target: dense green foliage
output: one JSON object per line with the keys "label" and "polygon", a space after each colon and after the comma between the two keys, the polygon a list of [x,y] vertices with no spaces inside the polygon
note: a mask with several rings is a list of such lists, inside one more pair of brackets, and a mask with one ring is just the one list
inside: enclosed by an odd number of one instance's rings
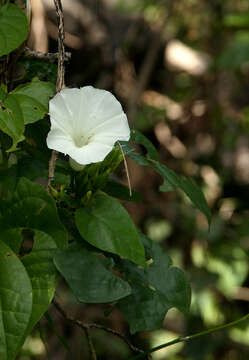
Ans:
{"label": "dense green foliage", "polygon": [[[21,58],[28,32],[28,24],[24,11],[15,4],[0,5],[0,221],[0,360],[31,359],[33,355],[21,350],[26,339],[32,339],[44,318],[71,356],[67,339],[58,335],[55,322],[48,311],[57,289],[58,297],[65,296],[69,303],[95,304],[107,316],[116,311],[128,321],[130,334],[149,334],[146,346],[158,345],[157,337],[162,344],[172,329],[176,337],[185,327],[189,334],[240,317],[246,312],[244,304],[236,303],[236,291],[245,290],[248,284],[248,213],[246,209],[248,180],[236,163],[248,154],[248,98],[228,100],[226,82],[233,81],[240,92],[247,92],[248,82],[249,42],[249,7],[242,2],[233,14],[233,0],[228,8],[219,0],[211,1],[209,6],[200,1],[181,1],[169,10],[169,2],[150,0],[135,0],[130,2],[116,1],[116,10],[124,14],[141,14],[148,25],[169,33],[166,38],[176,38],[191,48],[211,53],[206,73],[199,78],[184,69],[162,70],[161,62],[148,88],[156,93],[158,99],[167,94],[176,107],[181,107],[182,115],[173,121],[170,115],[170,102],[162,106],[140,102],[136,104],[130,141],[118,143],[102,162],[87,165],[80,171],[75,171],[64,156],[60,155],[55,164],[54,178],[48,188],[48,166],[51,153],[46,144],[49,122],[48,109],[49,101],[55,94],[56,66],[46,60]],[[228,346],[231,339],[239,345],[245,343],[241,356],[241,360],[247,359],[248,343],[248,325],[244,324],[230,332],[228,338],[224,333],[209,341],[200,339],[163,355],[172,360],[211,360],[222,358],[237,359],[239,351]],[[124,155],[136,171],[143,171],[147,188],[136,184],[140,191],[131,190],[120,181],[121,165]],[[122,44],[124,58],[131,57],[135,70],[139,70],[139,43],[131,44]],[[118,358],[127,359],[130,355],[119,343],[117,354]],[[171,149],[174,142],[183,148],[189,147],[182,155]],[[13,76],[11,60],[20,71],[21,76]],[[103,343],[96,353],[106,359],[110,355],[105,355]],[[171,16],[165,30],[162,24],[169,11]],[[129,104],[131,100],[121,93],[120,97]],[[69,64],[68,86],[72,75]],[[170,85],[164,83],[166,71]],[[59,279],[64,279],[63,284],[57,288]],[[132,208],[133,202],[137,207],[137,215]],[[167,312],[175,307],[179,312]],[[233,153],[237,156],[231,165]],[[206,49],[203,40],[208,44]]]}

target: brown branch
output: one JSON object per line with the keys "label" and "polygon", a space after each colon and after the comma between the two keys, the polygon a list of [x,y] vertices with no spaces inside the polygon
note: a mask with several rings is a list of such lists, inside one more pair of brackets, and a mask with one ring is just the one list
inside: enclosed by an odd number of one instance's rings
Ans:
{"label": "brown branch", "polygon": [[[93,328],[102,330],[118,337],[124,341],[128,346],[131,350],[132,352],[137,353],[143,353],[145,352],[136,347],[132,344],[130,342],[126,337],[125,335],[115,330],[105,326],[93,323],[84,323],[76,319],[75,319],[68,317],[64,310],[58,302],[57,302],[54,298],[53,303],[59,313],[69,322],[79,327],[84,330]],[[90,349],[90,345],[89,343],[89,347]]]}
{"label": "brown branch", "polygon": [[[59,52],[58,59],[58,70],[57,77],[56,92],[58,92],[62,90],[65,86],[65,68],[64,64],[65,60],[65,50],[64,41],[65,37],[64,24],[64,18],[61,0],[54,0],[58,22],[58,54]],[[53,149],[52,154],[49,163],[49,172],[48,179],[47,190],[49,190],[49,187],[54,177],[54,172],[56,160],[58,156],[58,152],[54,150]]]}
{"label": "brown branch", "polygon": [[85,332],[89,347],[90,356],[92,360],[97,360],[97,357],[95,349],[93,344],[91,335],[89,329],[90,328],[85,328],[84,330]]}
{"label": "brown branch", "polygon": [[58,92],[64,88],[65,86],[65,78],[64,80],[65,74],[64,60],[65,58],[65,49],[64,42],[65,38],[64,23],[64,18],[61,0],[54,0],[56,11],[58,23],[58,51],[59,55],[58,60],[58,72],[57,79],[56,92]]}
{"label": "brown branch", "polygon": [[[59,53],[43,53],[39,51],[32,50],[27,47],[24,50],[23,55],[27,58],[36,58],[38,59],[47,60],[51,62],[57,61],[59,57]],[[65,56],[64,61],[69,61],[71,58],[71,53],[69,52],[65,52]]]}

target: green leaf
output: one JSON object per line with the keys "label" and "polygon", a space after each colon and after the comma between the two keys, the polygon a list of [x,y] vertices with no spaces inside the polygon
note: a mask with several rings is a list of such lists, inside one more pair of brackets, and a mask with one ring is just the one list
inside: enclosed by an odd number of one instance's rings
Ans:
{"label": "green leaf", "polygon": [[5,230],[7,231],[2,230],[0,236],[1,241],[2,241],[8,246],[12,249],[13,252],[18,253],[22,243],[23,239],[21,233],[21,229],[11,229],[9,230]]}
{"label": "green leaf", "polygon": [[189,178],[182,176],[177,175],[174,171],[156,161],[152,160],[141,155],[128,150],[127,155],[132,159],[138,164],[144,166],[152,168],[164,178],[164,184],[160,187],[160,191],[172,191],[176,187],[182,190],[189,198],[192,202],[206,217],[210,226],[211,219],[211,212],[208,206],[207,202],[201,189]]}
{"label": "green leaf", "polygon": [[225,48],[217,60],[217,64],[219,68],[226,68],[236,70],[236,69],[240,69],[243,65],[248,63],[249,59],[249,35],[247,31],[238,31],[231,41]]}
{"label": "green leaf", "polygon": [[33,301],[32,312],[27,330],[25,331],[27,336],[29,333],[47,309],[53,298],[58,277],[58,274],[53,262],[53,252],[52,250],[56,248],[56,244],[52,237],[41,231],[35,231],[34,245],[31,253],[22,258],[22,262],[29,276],[32,287]]}
{"label": "green leaf", "polygon": [[0,166],[0,198],[4,200],[7,200],[11,198],[16,187],[17,183],[17,168],[15,165],[8,168],[5,166]]}
{"label": "green leaf", "polygon": [[27,18],[23,11],[14,4],[7,4],[2,6],[0,10],[0,56],[5,55],[9,53],[18,47],[26,38],[28,34],[28,25]]}
{"label": "green leaf", "polygon": [[141,133],[137,130],[132,130],[131,142],[132,141],[142,145],[146,148],[147,152],[147,158],[149,158],[156,161],[159,161],[159,158],[158,153],[156,149],[152,143]]}
{"label": "green leaf", "polygon": [[152,263],[143,270],[126,261],[121,266],[121,272],[126,273],[132,287],[132,294],[126,298],[121,300],[118,305],[120,309],[129,322],[131,329],[131,333],[135,333],[136,331],[153,330],[160,328],[166,313],[170,308],[175,307],[186,314],[189,309],[191,298],[191,292],[189,283],[186,277],[182,271],[176,267],[172,267],[172,261],[159,245],[144,237],[143,239],[147,250],[152,256]]}
{"label": "green leaf", "polygon": [[5,85],[1,85],[0,88],[0,102],[4,101],[4,100],[7,96],[7,86]]}
{"label": "green leaf", "polygon": [[55,203],[53,199],[41,185],[32,182],[25,178],[21,178],[17,186],[16,191],[14,194],[12,202],[8,207],[0,220],[0,225],[1,229],[6,230],[13,228],[28,228],[45,232],[53,238],[58,248],[62,248],[67,246],[67,236],[64,228],[60,222],[57,212]]}
{"label": "green leaf", "polygon": [[237,13],[225,15],[224,18],[224,25],[230,27],[242,28],[243,27],[249,27],[249,12],[240,12],[242,13]]}
{"label": "green leaf", "polygon": [[21,107],[17,100],[11,94],[6,96],[6,97],[0,104],[0,130],[1,130],[12,138],[13,142],[14,147],[19,141],[23,140],[24,125],[24,121]]}
{"label": "green leaf", "polygon": [[32,309],[32,289],[29,277],[23,265],[19,259],[6,244],[0,241],[0,356],[1,360],[14,360],[25,339],[24,334],[29,323]]}
{"label": "green leaf", "polygon": [[76,297],[80,302],[91,303],[99,303],[112,302],[131,294],[131,289],[128,283],[116,276],[104,266],[104,264],[101,258],[83,248],[70,248],[56,251],[54,258],[55,265],[64,277]]}
{"label": "green leaf", "polygon": [[15,98],[19,104],[22,110],[24,120],[24,124],[28,124],[33,123],[43,118],[48,112],[48,105],[50,97],[54,94],[55,90],[55,86],[51,83],[38,80],[39,79],[34,79],[32,82],[27,84],[18,86],[15,90],[10,93],[15,97]]}
{"label": "green leaf", "polygon": [[125,186],[120,183],[116,183],[118,182],[112,180],[108,180],[107,184],[106,185],[103,189],[104,192],[111,196],[125,201],[129,201],[138,202],[142,200],[142,194],[137,191],[132,189],[132,194],[130,197],[129,189]]}
{"label": "green leaf", "polygon": [[[67,237],[64,228],[60,222],[54,200],[41,185],[32,182],[24,178],[21,178],[11,199],[8,200],[8,204],[2,212],[2,217],[0,217],[1,239],[5,244],[9,244],[14,251],[18,252],[22,242],[21,229],[28,228],[35,231],[33,250],[28,254],[21,258],[26,273],[30,282],[32,297],[32,307],[29,322],[25,324],[25,329],[21,332],[24,339],[47,309],[54,295],[58,273],[54,265],[52,255],[56,248],[63,248],[67,246]],[[10,282],[16,282],[15,273],[7,280]],[[5,277],[5,272],[1,270],[1,272]]]}
{"label": "green leaf", "polygon": [[12,138],[13,144],[11,151],[15,150],[17,144],[24,139],[23,132],[24,134],[24,126],[27,124],[33,123],[43,118],[48,112],[48,105],[50,97],[53,95],[55,89],[53,84],[35,79],[30,83],[18,86],[18,87],[8,94],[4,86],[0,87],[0,130],[1,130]]}
{"label": "green leaf", "polygon": [[160,174],[164,177],[164,190],[166,184],[177,187],[183,191],[189,198],[192,202],[206,217],[210,226],[211,219],[211,212],[201,189],[189,178],[177,175],[174,171],[159,163],[154,163],[153,168]]}
{"label": "green leaf", "polygon": [[53,207],[55,209],[56,209],[56,205],[54,200],[42,186],[36,183],[31,181],[26,178],[22,177],[19,181],[16,190],[14,194],[14,199],[17,201],[24,199],[31,198],[38,198],[43,200]]}
{"label": "green leaf", "polygon": [[121,205],[119,202],[105,194],[96,194],[93,199],[91,209],[84,208],[78,209],[75,214],[76,225],[82,237],[92,245],[102,250],[113,253],[130,260],[137,264],[144,266],[145,262],[144,248],[135,226],[126,210]]}
{"label": "green leaf", "polygon": [[119,302],[118,306],[121,311],[130,325],[130,331],[132,335],[138,331],[153,330],[161,328],[164,320],[165,314],[170,308],[165,304],[164,297],[159,293],[153,290],[148,287],[143,286],[139,281],[135,284],[132,284],[132,294]]}
{"label": "green leaf", "polygon": [[175,187],[171,185],[164,179],[164,180],[163,184],[159,187],[159,190],[162,192],[170,192],[175,190]]}

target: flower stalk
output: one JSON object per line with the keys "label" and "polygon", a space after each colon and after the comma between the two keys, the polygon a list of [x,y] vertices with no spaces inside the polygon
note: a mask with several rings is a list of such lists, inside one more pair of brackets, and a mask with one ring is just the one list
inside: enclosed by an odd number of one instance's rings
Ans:
{"label": "flower stalk", "polygon": [[220,325],[211,329],[206,330],[189,336],[181,337],[176,338],[168,342],[152,348],[148,350],[143,353],[133,357],[129,359],[132,360],[136,360],[143,359],[148,355],[152,353],[167,347],[181,342],[190,341],[203,336],[211,334],[215,332],[223,330],[234,326],[237,325],[242,322],[249,319],[249,312],[248,314],[232,322],[222,325]]}

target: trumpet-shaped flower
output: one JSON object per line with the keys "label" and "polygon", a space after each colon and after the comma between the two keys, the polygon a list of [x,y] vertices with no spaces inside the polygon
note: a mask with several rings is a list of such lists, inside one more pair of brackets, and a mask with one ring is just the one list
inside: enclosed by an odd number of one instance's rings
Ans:
{"label": "trumpet-shaped flower", "polygon": [[113,148],[116,141],[121,140],[128,141],[130,137],[130,131],[127,119],[118,100],[109,91],[97,89],[91,86],[79,88],[68,88],[61,91],[49,102],[49,111],[51,123],[51,128],[47,138],[47,147],[68,155],[79,164],[83,165],[103,161],[106,156]]}

